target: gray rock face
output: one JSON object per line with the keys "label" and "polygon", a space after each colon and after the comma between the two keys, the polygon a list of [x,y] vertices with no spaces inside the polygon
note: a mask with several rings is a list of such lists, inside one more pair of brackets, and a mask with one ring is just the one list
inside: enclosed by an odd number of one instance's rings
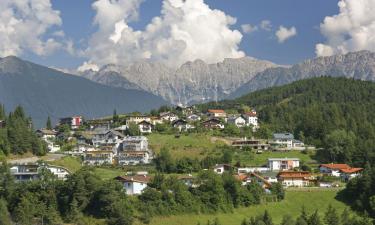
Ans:
{"label": "gray rock face", "polygon": [[258,73],[268,68],[278,67],[277,65],[268,61],[259,60],[249,57],[237,59],[225,59],[222,63],[208,64],[201,60],[196,60],[193,62],[188,62],[176,69],[170,68],[160,63],[142,62],[135,63],[128,66],[108,65],[104,67],[97,73],[92,72],[86,72],[80,75],[86,78],[105,85],[144,90],[162,97],[166,100],[174,104],[189,104],[208,101],[219,100],[225,98],[243,84],[249,81]]}
{"label": "gray rock face", "polygon": [[232,98],[238,97],[247,93],[273,86],[278,86],[290,83],[298,80],[321,76],[342,77],[371,81],[375,81],[375,53],[367,51],[359,51],[342,55],[338,55],[327,57],[321,57],[304,61],[289,68],[271,68],[259,73],[252,79],[243,85],[230,96]]}

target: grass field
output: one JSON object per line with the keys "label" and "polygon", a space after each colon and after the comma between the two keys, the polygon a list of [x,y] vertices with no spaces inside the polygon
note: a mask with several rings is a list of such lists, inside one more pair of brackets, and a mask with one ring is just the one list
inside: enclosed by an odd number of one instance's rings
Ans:
{"label": "grass field", "polygon": [[[318,189],[320,190],[300,191],[286,191],[286,199],[281,202],[275,203],[270,203],[261,205],[253,206],[246,208],[235,209],[233,213],[226,213],[228,214],[221,213],[213,215],[185,215],[165,217],[157,217],[153,218],[150,224],[155,225],[195,225],[199,222],[202,224],[206,224],[208,220],[212,221],[217,217],[222,225],[240,225],[243,219],[263,213],[266,208],[271,215],[275,224],[279,224],[281,222],[283,215],[288,214],[296,218],[300,213],[302,206],[305,206],[308,213],[312,213],[317,208],[322,218],[327,206],[330,204],[336,208],[340,214],[346,208],[345,204],[336,200],[335,198],[337,191],[325,189]],[[134,224],[139,225],[142,223],[137,222]]]}
{"label": "grass field", "polygon": [[233,159],[234,163],[238,161],[247,166],[261,166],[267,164],[268,160],[268,158],[298,158],[302,161],[308,164],[314,164],[315,162],[312,158],[315,153],[313,152],[309,152],[309,154],[305,154],[300,151],[278,152],[264,152],[261,154],[257,154],[253,152],[243,151],[237,151],[234,155]]}
{"label": "grass field", "polygon": [[203,134],[195,134],[181,135],[178,139],[174,135],[158,134],[152,134],[148,136],[149,140],[150,147],[156,152],[154,153],[159,153],[162,147],[167,147],[170,151],[173,157],[177,158],[176,159],[184,157],[197,158],[202,158],[209,152],[210,152],[220,145],[225,145],[221,141],[213,142],[210,136]]}
{"label": "grass field", "polygon": [[82,163],[80,159],[76,157],[67,156],[57,160],[53,161],[51,164],[64,167],[68,169],[69,170],[74,173],[82,167]]}

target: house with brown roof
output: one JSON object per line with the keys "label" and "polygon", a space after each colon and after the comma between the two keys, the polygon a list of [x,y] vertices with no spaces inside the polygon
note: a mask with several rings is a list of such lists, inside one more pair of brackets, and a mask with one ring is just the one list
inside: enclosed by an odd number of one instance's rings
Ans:
{"label": "house with brown roof", "polygon": [[279,172],[277,176],[278,180],[283,186],[288,187],[304,187],[312,185],[314,180],[310,172],[302,171],[281,171],[283,172]]}
{"label": "house with brown roof", "polygon": [[344,169],[350,169],[351,167],[349,165],[345,164],[337,164],[331,163],[329,164],[321,164],[319,167],[320,173],[331,176],[340,177],[341,175],[341,174],[340,170]]}
{"label": "house with brown roof", "polygon": [[207,129],[224,129],[225,127],[223,123],[220,120],[213,118],[211,119],[210,119],[206,121],[202,122],[203,127],[205,127]]}
{"label": "house with brown roof", "polygon": [[224,110],[220,109],[209,109],[207,113],[210,118],[224,118],[224,120],[227,116],[226,112]]}
{"label": "house with brown roof", "polygon": [[351,179],[356,177],[360,175],[363,170],[363,168],[350,168],[348,169],[342,169],[340,170],[341,174],[341,178],[345,181],[347,182],[348,181]]}
{"label": "house with brown roof", "polygon": [[241,174],[235,175],[235,178],[240,181],[241,181],[243,186],[250,184],[250,183],[254,182],[258,183],[261,187],[265,189],[268,189],[273,185],[262,176],[256,173],[250,173],[248,174]]}
{"label": "house with brown roof", "polygon": [[123,187],[126,192],[126,194],[131,195],[137,195],[142,194],[143,190],[147,187],[147,185],[151,180],[151,178],[149,176],[145,175],[136,175],[132,176],[119,176],[114,179],[124,184],[123,185]]}

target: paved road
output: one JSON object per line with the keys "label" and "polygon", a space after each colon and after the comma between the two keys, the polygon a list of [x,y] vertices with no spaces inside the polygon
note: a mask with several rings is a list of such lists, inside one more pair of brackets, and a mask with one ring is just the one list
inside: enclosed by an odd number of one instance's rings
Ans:
{"label": "paved road", "polygon": [[65,155],[61,154],[56,154],[50,153],[45,156],[41,157],[34,156],[30,157],[17,159],[9,160],[8,159],[8,163],[13,164],[22,164],[35,163],[39,160],[49,161],[49,162],[57,160],[63,157]]}

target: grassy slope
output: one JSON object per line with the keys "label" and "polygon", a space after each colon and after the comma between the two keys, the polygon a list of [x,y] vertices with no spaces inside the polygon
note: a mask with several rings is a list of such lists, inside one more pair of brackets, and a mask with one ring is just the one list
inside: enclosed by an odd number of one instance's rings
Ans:
{"label": "grassy slope", "polygon": [[[244,208],[236,209],[233,213],[225,214],[221,213],[214,215],[185,215],[165,217],[155,217],[150,224],[157,225],[195,225],[199,222],[202,224],[206,224],[208,219],[212,221],[216,216],[223,225],[240,225],[243,219],[263,213],[266,208],[276,224],[281,222],[283,214],[289,214],[295,217],[299,215],[302,206],[305,206],[306,210],[311,213],[318,208],[322,218],[327,206],[330,204],[336,208],[341,215],[342,210],[346,207],[343,203],[336,200],[335,198],[337,191],[323,190],[306,192],[302,191],[287,191],[285,200],[278,203],[272,203]],[[137,222],[136,225],[140,225],[142,223]]]}
{"label": "grassy slope", "polygon": [[261,166],[267,164],[268,158],[298,158],[305,163],[312,164],[316,162],[312,159],[314,152],[309,152],[309,154],[303,154],[303,153],[299,151],[281,152],[264,152],[261,154],[257,154],[250,152],[242,151],[238,151],[240,152],[235,153],[233,158],[234,162],[237,162],[238,160],[243,164],[247,166]]}
{"label": "grassy slope", "polygon": [[154,134],[148,135],[150,147],[156,152],[154,153],[159,153],[161,148],[164,146],[169,149],[173,157],[178,158],[186,157],[197,158],[201,158],[209,152],[215,149],[215,146],[224,144],[220,142],[213,143],[210,139],[210,136],[203,134],[197,134],[181,135],[180,138],[175,138],[175,135]]}
{"label": "grassy slope", "polygon": [[62,166],[68,169],[72,172],[76,172],[78,170],[82,167],[82,164],[80,159],[76,157],[72,157],[68,156],[52,162],[51,164],[55,165]]}

